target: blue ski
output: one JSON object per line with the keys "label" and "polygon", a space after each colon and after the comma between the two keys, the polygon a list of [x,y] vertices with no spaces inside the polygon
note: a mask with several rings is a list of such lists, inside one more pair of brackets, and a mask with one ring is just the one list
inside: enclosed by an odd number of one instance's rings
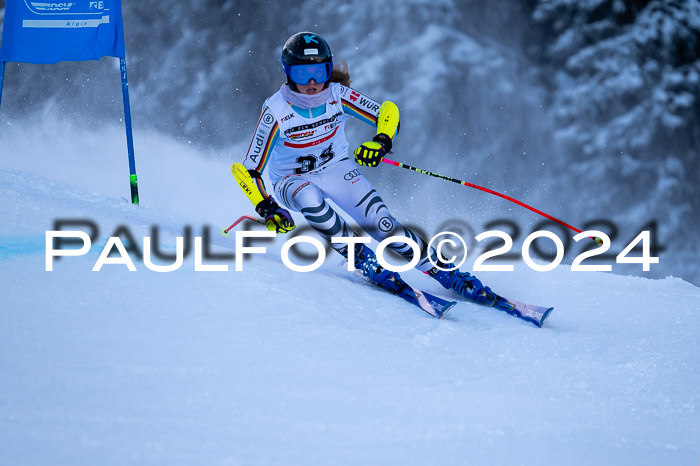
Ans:
{"label": "blue ski", "polygon": [[411,303],[419,307],[427,313],[439,319],[443,317],[449,310],[458,303],[455,301],[449,301],[421,290],[409,286],[398,295],[410,303]]}
{"label": "blue ski", "polygon": [[547,318],[553,310],[553,307],[545,307],[505,298],[492,292],[488,293],[484,290],[474,299],[465,298],[469,302],[488,307],[492,307],[534,324],[541,328]]}
{"label": "blue ski", "polygon": [[544,307],[504,298],[499,296],[491,306],[534,324],[541,328],[547,318],[553,310],[553,307]]}
{"label": "blue ski", "polygon": [[[403,281],[405,285],[401,291],[397,295],[413,305],[415,305],[430,315],[439,319],[443,316],[453,307],[458,303],[455,301],[449,301],[424,291],[414,288]],[[363,275],[361,271],[356,270],[352,273],[365,281],[374,285],[384,290],[384,288],[376,284]]]}

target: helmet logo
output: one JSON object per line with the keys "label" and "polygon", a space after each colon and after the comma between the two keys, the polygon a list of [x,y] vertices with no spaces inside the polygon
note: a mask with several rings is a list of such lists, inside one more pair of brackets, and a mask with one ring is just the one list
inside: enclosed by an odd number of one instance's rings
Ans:
{"label": "helmet logo", "polygon": [[304,35],[303,37],[305,41],[306,44],[313,43],[311,42],[318,44],[318,42],[315,35]]}

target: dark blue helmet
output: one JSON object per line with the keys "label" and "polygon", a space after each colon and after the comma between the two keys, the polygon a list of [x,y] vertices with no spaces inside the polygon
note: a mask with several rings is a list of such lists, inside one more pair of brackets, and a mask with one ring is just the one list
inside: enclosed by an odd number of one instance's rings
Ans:
{"label": "dark blue helmet", "polygon": [[[295,34],[287,40],[283,47],[281,59],[285,73],[289,80],[298,84],[307,84],[312,78],[318,83],[326,82],[330,77],[333,67],[333,56],[329,45],[323,38],[312,32],[301,32]],[[314,66],[304,66],[306,65],[316,65]]]}

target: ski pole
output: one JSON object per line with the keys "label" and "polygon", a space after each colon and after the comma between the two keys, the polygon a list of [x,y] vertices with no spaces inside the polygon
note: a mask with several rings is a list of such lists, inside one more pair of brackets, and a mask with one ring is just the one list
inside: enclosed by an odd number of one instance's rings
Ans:
{"label": "ski pole", "polygon": [[244,220],[248,220],[253,221],[257,223],[265,225],[265,220],[264,220],[260,218],[256,218],[248,215],[243,215],[227,228],[223,229],[222,230],[221,232],[222,236],[228,236],[229,232]]}
{"label": "ski pole", "polygon": [[[550,215],[509,196],[475,184],[470,183],[426,170],[418,168],[399,162],[387,159],[388,158],[382,158],[382,162],[419,173],[431,176],[449,181],[486,192],[508,200],[530,210],[555,222],[578,233],[582,233],[581,230],[566,223]],[[595,237],[589,237],[599,245],[602,245],[602,239]]]}

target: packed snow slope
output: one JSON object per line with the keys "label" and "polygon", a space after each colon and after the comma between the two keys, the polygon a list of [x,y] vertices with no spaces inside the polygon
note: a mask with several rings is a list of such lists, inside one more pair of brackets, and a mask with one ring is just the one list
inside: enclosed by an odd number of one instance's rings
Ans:
{"label": "packed snow slope", "polygon": [[[442,320],[436,320],[411,305],[350,275],[332,255],[318,271],[303,274],[286,269],[278,254],[284,237],[265,243],[269,253],[246,260],[240,273],[231,259],[214,259],[207,263],[230,266],[228,272],[196,272],[192,254],[176,272],[154,273],[134,256],[135,273],[123,265],[107,264],[98,272],[91,271],[109,236],[119,226],[126,226],[139,246],[154,224],[160,229],[162,250],[174,252],[175,238],[190,224],[198,236],[205,224],[219,229],[252,209],[229,175],[229,160],[207,157],[155,134],[137,134],[137,158],[142,206],[129,205],[126,161],[120,129],[72,130],[68,136],[35,136],[16,127],[0,136],[0,201],[2,216],[0,232],[0,464],[24,465],[125,464],[354,464],[513,464],[622,465],[697,464],[700,454],[700,304],[700,289],[677,278],[658,280],[599,273],[572,273],[567,266],[539,274],[518,263],[513,273],[482,273],[479,277],[506,296],[556,308],[542,330],[501,312],[461,302]],[[53,272],[45,272],[45,233],[56,219],[91,219],[101,230],[87,255],[56,260]],[[428,277],[410,271],[403,275],[416,285],[441,296],[450,296]],[[235,241],[214,234],[212,252],[233,253]]]}

